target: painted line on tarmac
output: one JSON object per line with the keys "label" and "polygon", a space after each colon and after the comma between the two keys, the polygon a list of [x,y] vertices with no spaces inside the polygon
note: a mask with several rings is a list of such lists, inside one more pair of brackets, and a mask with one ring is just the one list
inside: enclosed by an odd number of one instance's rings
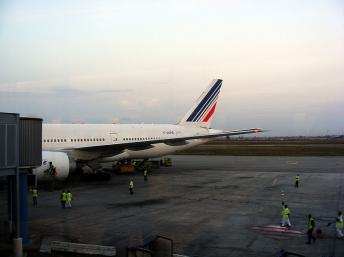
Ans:
{"label": "painted line on tarmac", "polygon": [[255,226],[247,228],[247,230],[264,236],[273,239],[278,240],[289,239],[297,237],[303,237],[305,234],[303,232],[295,230],[291,230],[285,227],[278,226],[274,225],[267,225],[265,226]]}

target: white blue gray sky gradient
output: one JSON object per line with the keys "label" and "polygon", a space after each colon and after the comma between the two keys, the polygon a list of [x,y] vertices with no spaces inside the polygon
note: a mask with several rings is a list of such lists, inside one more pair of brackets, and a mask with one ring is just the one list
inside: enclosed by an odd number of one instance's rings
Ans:
{"label": "white blue gray sky gradient", "polygon": [[176,123],[186,112],[194,101],[213,78],[222,78],[224,82],[212,127],[226,129],[240,129],[254,127],[262,127],[271,130],[267,135],[280,136],[344,134],[344,2],[340,0],[279,0],[173,1],[150,1],[146,0],[106,1],[69,0],[51,1],[4,1],[0,1],[0,112],[18,112],[22,115],[34,115],[44,118],[45,122],[122,123]]}

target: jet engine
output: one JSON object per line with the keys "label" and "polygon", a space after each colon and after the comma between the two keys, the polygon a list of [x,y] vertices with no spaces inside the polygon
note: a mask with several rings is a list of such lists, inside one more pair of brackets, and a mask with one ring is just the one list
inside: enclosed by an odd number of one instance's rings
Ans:
{"label": "jet engine", "polygon": [[70,158],[65,152],[60,152],[42,151],[42,165],[34,169],[32,173],[36,176],[38,181],[52,181],[57,180],[61,181],[65,180],[68,176],[70,172],[76,171],[76,162]]}

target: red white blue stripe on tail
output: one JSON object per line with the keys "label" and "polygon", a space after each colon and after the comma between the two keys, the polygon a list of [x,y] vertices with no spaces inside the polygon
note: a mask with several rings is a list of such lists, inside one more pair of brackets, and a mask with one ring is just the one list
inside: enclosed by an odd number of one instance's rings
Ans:
{"label": "red white blue stripe on tail", "polygon": [[201,95],[192,107],[182,119],[180,124],[184,124],[202,126],[209,127],[215,111],[218,98],[222,84],[222,79],[215,79]]}

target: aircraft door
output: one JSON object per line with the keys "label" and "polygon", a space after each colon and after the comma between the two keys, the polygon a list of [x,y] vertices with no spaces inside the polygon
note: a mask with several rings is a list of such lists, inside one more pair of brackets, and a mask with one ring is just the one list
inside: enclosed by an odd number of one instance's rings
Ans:
{"label": "aircraft door", "polygon": [[111,142],[112,143],[116,143],[120,140],[118,138],[118,134],[114,132],[110,132]]}

